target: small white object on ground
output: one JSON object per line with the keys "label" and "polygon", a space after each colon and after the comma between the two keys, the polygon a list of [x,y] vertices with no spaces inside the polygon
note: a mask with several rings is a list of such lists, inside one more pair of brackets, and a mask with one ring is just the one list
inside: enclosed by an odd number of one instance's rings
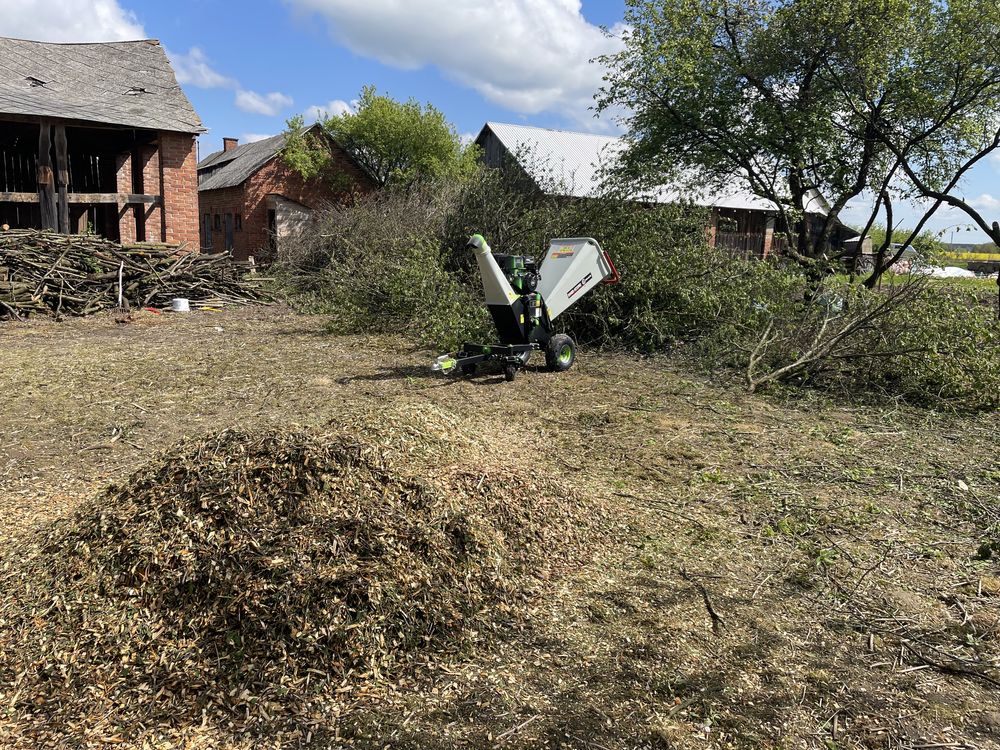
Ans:
{"label": "small white object on ground", "polygon": [[916,272],[935,278],[975,278],[977,274],[967,269],[951,266],[941,267],[927,266],[916,271]]}

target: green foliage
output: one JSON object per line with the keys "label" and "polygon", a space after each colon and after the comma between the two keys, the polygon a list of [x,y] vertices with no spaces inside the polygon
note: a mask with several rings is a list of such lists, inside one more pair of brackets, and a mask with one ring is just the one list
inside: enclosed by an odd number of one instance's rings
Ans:
{"label": "green foliage", "polygon": [[[917,235],[909,245],[926,264],[940,265],[948,250],[942,241],[940,234],[929,230],[924,230]],[[868,235],[872,241],[873,252],[877,252],[880,247],[885,243],[887,231],[884,225],[876,224],[869,230]],[[912,236],[913,230],[909,228],[894,228],[892,235],[891,242],[895,244],[901,244]],[[894,251],[891,247],[886,252],[887,257],[891,257]]]}
{"label": "green foliage", "polygon": [[303,116],[297,114],[286,122],[285,141],[282,151],[282,157],[286,164],[308,181],[327,173],[331,160],[330,150],[314,132],[308,130],[305,126]]}
{"label": "green foliage", "polygon": [[[627,0],[623,50],[602,59],[610,69],[598,106],[628,111],[628,149],[615,174],[623,185],[653,186],[675,178],[701,185],[730,182],[734,174],[744,175],[752,191],[779,204],[784,226],[791,228],[787,252],[805,265],[822,265],[827,236],[847,203],[868,191],[879,198],[872,215],[899,199],[950,191],[968,166],[998,147],[997,114],[1000,109],[1000,48],[996,43],[1000,6],[993,0],[766,0]],[[804,203],[816,188],[832,207],[816,237],[795,231]],[[960,202],[953,204],[981,223],[973,207]]]}
{"label": "green foliage", "polygon": [[322,122],[323,128],[367,170],[379,186],[394,185],[408,185],[420,179],[435,178],[463,179],[473,171],[478,155],[476,146],[463,146],[455,130],[442,113],[430,104],[421,105],[414,100],[400,102],[378,93],[373,86],[362,89],[355,111],[329,117]]}
{"label": "green foliage", "polygon": [[280,264],[297,300],[331,315],[331,329],[343,333],[399,333],[443,352],[466,340],[490,341],[496,336],[484,305],[478,269],[464,244],[471,233],[482,231],[496,251],[540,256],[552,236],[595,236],[612,255],[621,273],[621,284],[597,288],[558,319],[558,325],[584,344],[652,354],[672,350],[697,367],[721,373],[745,373],[754,355],[760,372],[779,371],[819,342],[833,342],[822,355],[771,380],[773,384],[806,385],[853,398],[897,398],[930,406],[963,409],[997,408],[1000,397],[1000,332],[990,319],[992,307],[966,288],[910,282],[872,291],[831,277],[817,290],[798,264],[738,259],[706,245],[704,212],[688,205],[644,206],[608,197],[584,200],[555,199],[525,186],[522,172],[480,169],[473,179],[424,181],[405,191],[388,191],[363,198],[347,210],[329,213],[316,230],[285,249]]}
{"label": "green foliage", "polygon": [[864,375],[870,385],[899,394],[907,400],[925,404],[951,406],[964,409],[1000,409],[1000,330],[991,306],[982,303],[975,293],[953,285],[929,285],[922,295],[906,308],[896,311],[888,322],[894,334],[896,350],[906,353],[896,357],[871,360]]}
{"label": "green foliage", "polygon": [[481,338],[490,336],[489,317],[474,286],[471,272],[457,273],[446,269],[446,247],[441,241],[442,226],[456,199],[461,186],[424,183],[408,190],[376,193],[359,201],[348,210],[329,212],[311,233],[299,237],[295,245],[285,247],[277,269],[293,287],[293,301],[310,309],[330,314],[330,330],[340,333],[365,333],[404,334],[423,344],[444,348],[453,347],[465,337]]}

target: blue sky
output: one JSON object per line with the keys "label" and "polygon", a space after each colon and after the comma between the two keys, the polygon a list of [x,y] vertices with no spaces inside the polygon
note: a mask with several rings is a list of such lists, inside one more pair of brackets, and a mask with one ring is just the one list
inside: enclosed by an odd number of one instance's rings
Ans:
{"label": "blue sky", "polygon": [[[209,130],[200,143],[202,156],[220,147],[223,135],[245,140],[280,132],[291,114],[346,108],[366,83],[396,98],[433,102],[463,134],[475,134],[487,119],[601,132],[615,132],[609,119],[595,120],[588,108],[601,78],[600,68],[587,62],[593,56],[616,49],[617,41],[603,37],[597,26],[615,27],[622,20],[624,0],[242,0],[4,0],[4,35],[53,41],[87,41],[156,37],[167,47],[185,90]],[[1000,220],[1000,157],[977,169],[962,188],[965,195],[992,220]],[[941,211],[930,226],[951,239],[953,225],[959,225],[954,241],[984,241],[982,233],[961,231],[968,222],[963,214]],[[862,221],[862,206],[846,212],[847,221]],[[916,213],[912,208],[901,210],[904,222]]]}

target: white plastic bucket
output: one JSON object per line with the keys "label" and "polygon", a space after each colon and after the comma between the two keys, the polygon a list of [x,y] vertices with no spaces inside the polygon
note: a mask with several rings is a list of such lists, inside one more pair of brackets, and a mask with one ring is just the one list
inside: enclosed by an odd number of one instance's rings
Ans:
{"label": "white plastic bucket", "polygon": [[175,298],[171,300],[171,308],[172,312],[190,312],[190,307],[189,300],[185,298]]}

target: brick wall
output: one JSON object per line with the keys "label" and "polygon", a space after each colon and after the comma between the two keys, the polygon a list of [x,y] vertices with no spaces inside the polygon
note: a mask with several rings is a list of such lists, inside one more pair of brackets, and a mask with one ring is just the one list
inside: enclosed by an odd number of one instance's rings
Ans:
{"label": "brick wall", "polygon": [[199,215],[197,179],[196,137],[189,134],[162,132],[159,140],[160,150],[159,154],[162,177],[162,189],[165,230],[163,240],[173,243],[185,243],[192,250],[199,249]]}
{"label": "brick wall", "polygon": [[[117,192],[120,194],[132,192],[133,185],[132,170],[132,160],[131,153],[123,153],[118,155],[116,163],[117,185]],[[134,207],[127,205],[119,205],[119,238],[121,243],[131,243],[136,241],[136,224]]]}
{"label": "brick wall", "polygon": [[219,229],[212,232],[213,251],[225,250],[225,214],[240,215],[242,229],[233,232],[233,250],[235,258],[244,259],[250,256],[266,260],[269,253],[268,196],[277,194],[315,210],[341,203],[349,199],[352,194],[374,191],[374,185],[364,172],[338,147],[332,146],[333,169],[345,176],[344,189],[334,190],[327,182],[320,180],[306,181],[279,158],[272,159],[254,174],[240,187],[200,192],[200,214],[210,213],[213,228],[216,214],[220,216]]}
{"label": "brick wall", "polygon": [[[142,187],[143,193],[156,195],[161,193],[161,163],[159,149],[156,145],[143,148],[138,152],[142,167]],[[142,205],[135,208],[144,214],[145,240],[151,242],[164,242],[164,214],[161,205]]]}
{"label": "brick wall", "polygon": [[[237,214],[242,215],[244,200],[243,196],[244,192],[243,186],[203,192],[199,194],[201,221],[204,222],[205,214],[209,216],[210,236],[210,245],[206,244],[205,237],[202,237],[201,246],[202,250],[208,252],[222,252],[226,250],[224,243],[225,234],[224,230],[226,213],[233,214],[234,220]],[[247,247],[245,225],[243,230],[234,230],[234,255],[239,258],[245,258],[253,254]],[[219,216],[219,230],[214,229],[215,216]]]}
{"label": "brick wall", "polygon": [[135,187],[133,176],[136,170],[141,170],[143,194],[160,195],[163,201],[158,205],[119,205],[119,231],[122,244],[137,241],[137,216],[145,228],[145,240],[152,242],[186,243],[191,250],[200,247],[199,238],[197,176],[195,135],[161,132],[156,145],[142,147],[135,153],[121,153],[117,160],[117,191],[121,194],[132,194]]}

